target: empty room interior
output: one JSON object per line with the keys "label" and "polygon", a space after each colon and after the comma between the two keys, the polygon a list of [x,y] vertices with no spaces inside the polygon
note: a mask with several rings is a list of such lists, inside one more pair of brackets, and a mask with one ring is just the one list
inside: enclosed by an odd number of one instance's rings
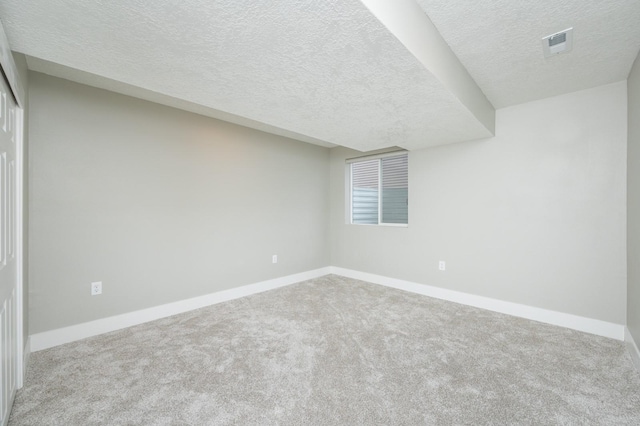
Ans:
{"label": "empty room interior", "polygon": [[640,1],[542,0],[537,2],[400,0],[294,1],[161,1],[0,0],[0,152],[0,413],[3,425],[149,425],[596,424],[639,425],[640,419]]}

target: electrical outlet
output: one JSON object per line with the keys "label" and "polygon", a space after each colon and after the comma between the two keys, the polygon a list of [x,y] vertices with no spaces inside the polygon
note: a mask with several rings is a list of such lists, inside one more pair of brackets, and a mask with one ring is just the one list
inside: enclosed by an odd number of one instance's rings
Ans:
{"label": "electrical outlet", "polygon": [[91,285],[91,295],[93,296],[102,294],[102,282],[92,282]]}
{"label": "electrical outlet", "polygon": [[440,261],[439,260],[438,267],[440,271],[445,271],[446,269],[446,262],[444,261]]}
{"label": "electrical outlet", "polygon": [[278,257],[277,255],[273,255],[272,258],[272,263],[275,264],[278,262]]}

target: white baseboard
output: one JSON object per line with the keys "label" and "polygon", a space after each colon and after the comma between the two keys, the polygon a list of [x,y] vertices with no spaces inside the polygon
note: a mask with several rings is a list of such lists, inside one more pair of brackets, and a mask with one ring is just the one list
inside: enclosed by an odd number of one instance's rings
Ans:
{"label": "white baseboard", "polygon": [[631,357],[633,364],[640,373],[640,351],[629,330],[628,327],[625,327],[625,341],[627,345],[627,348]]}
{"label": "white baseboard", "polygon": [[630,350],[635,364],[640,369],[640,357],[637,347],[623,325],[574,315],[470,294],[388,277],[337,267],[327,267],[265,281],[146,309],[31,335],[27,343],[24,362],[25,370],[30,352],[34,352],[71,342],[182,313],[196,309],[278,288],[329,274],[335,274],[427,296],[550,324],[632,343]]}
{"label": "white baseboard", "polygon": [[622,341],[625,337],[624,325],[607,322],[595,319],[529,306],[441,288],[387,277],[338,267],[330,267],[331,273],[423,295],[497,312],[581,331]]}
{"label": "white baseboard", "polygon": [[243,286],[189,299],[110,317],[105,318],[67,327],[30,335],[30,349],[34,352],[71,342],[159,319],[215,304],[274,289],[326,275],[330,273],[330,267],[318,269]]}

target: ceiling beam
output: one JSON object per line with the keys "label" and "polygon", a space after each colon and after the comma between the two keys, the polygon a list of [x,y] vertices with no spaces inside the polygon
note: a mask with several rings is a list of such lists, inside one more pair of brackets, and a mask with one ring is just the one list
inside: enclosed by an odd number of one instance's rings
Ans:
{"label": "ceiling beam", "polygon": [[495,109],[482,91],[442,37],[437,29],[415,0],[360,0],[385,27],[408,49],[410,53],[450,91],[491,134],[495,134]]}

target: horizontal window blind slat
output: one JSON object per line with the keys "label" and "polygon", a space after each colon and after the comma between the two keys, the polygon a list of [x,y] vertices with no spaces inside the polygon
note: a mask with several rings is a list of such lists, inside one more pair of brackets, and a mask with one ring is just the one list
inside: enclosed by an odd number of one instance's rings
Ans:
{"label": "horizontal window blind slat", "polygon": [[406,154],[401,156],[385,158],[382,159],[382,188],[404,188],[408,187],[408,157]]}
{"label": "horizontal window blind slat", "polygon": [[352,223],[363,224],[378,224],[378,209],[379,197],[377,183],[377,173],[376,175],[376,183],[375,188],[370,188],[354,187],[352,190]]}
{"label": "horizontal window blind slat", "polygon": [[374,160],[372,161],[365,161],[352,164],[352,183],[354,188],[365,188],[378,189],[379,160]]}
{"label": "horizontal window blind slat", "polygon": [[399,223],[404,224],[408,223],[408,157],[406,154],[401,156],[385,158],[381,159],[382,179],[382,223]]}

